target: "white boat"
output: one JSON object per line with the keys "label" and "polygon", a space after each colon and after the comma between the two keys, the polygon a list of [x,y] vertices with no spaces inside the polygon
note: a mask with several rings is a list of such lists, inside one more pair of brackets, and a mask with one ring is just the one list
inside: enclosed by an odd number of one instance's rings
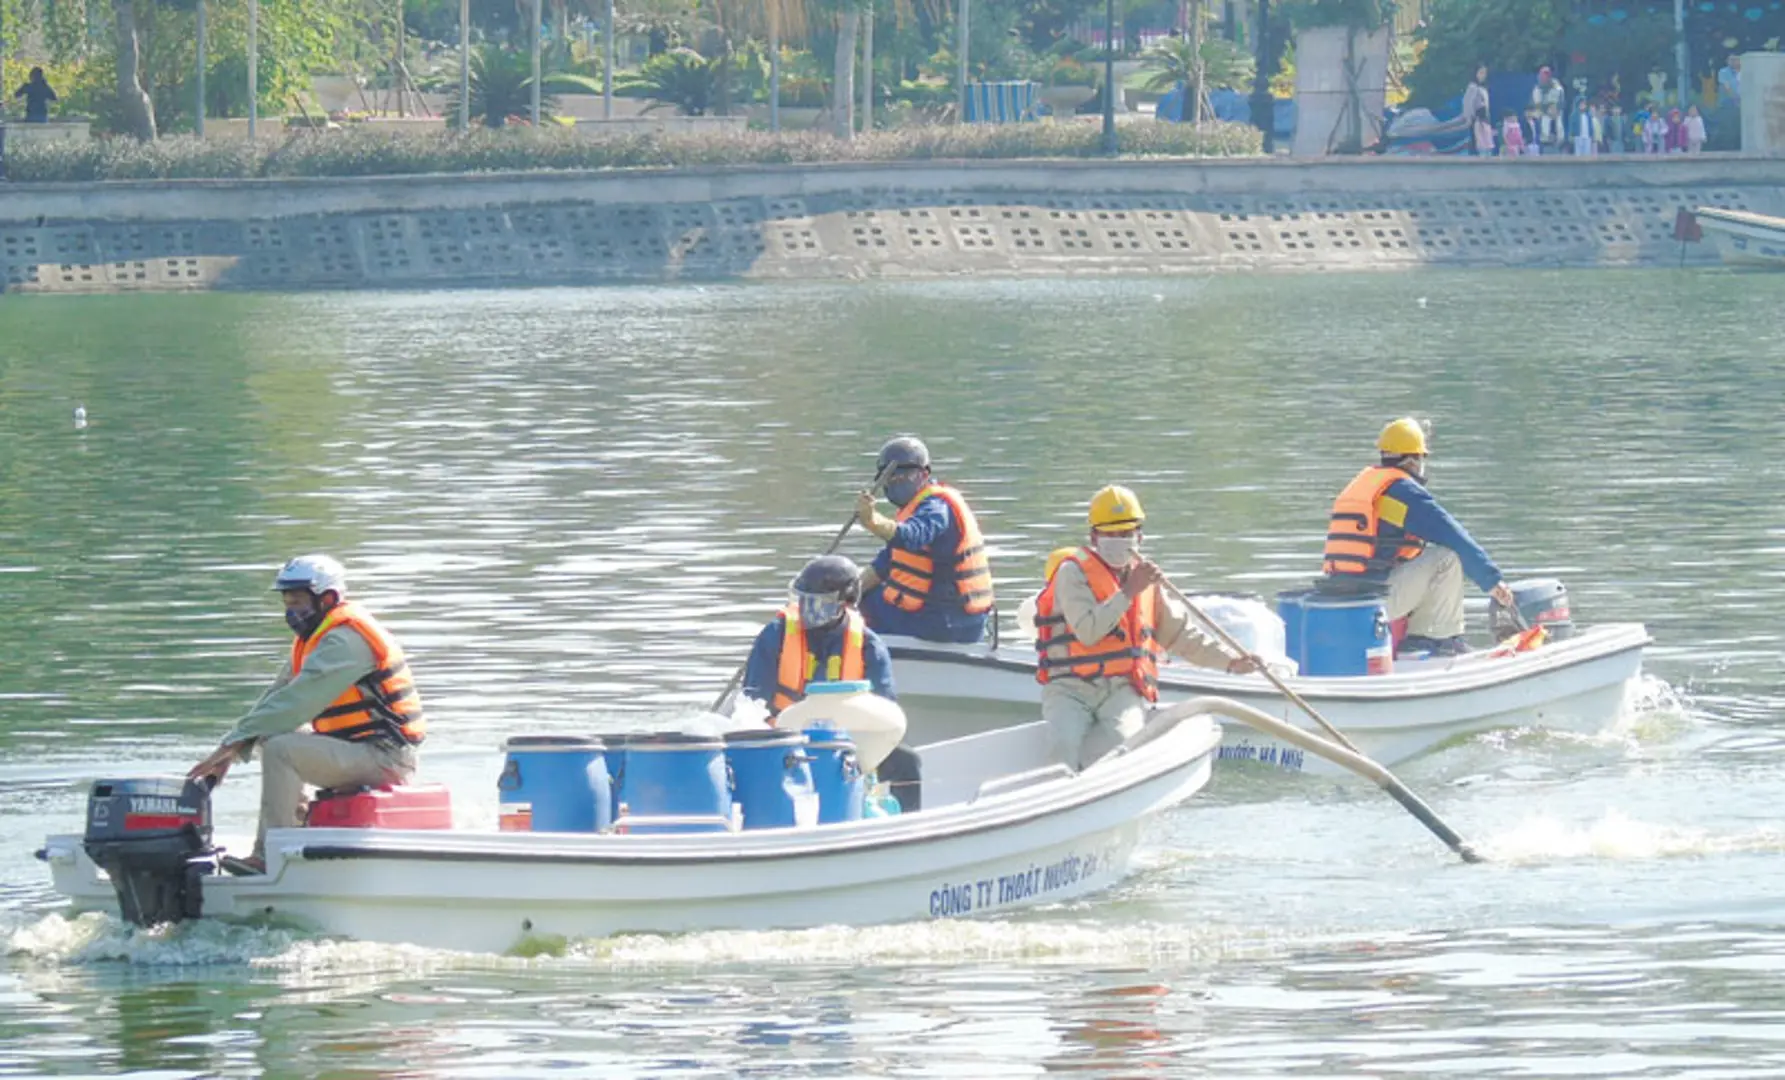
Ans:
{"label": "white boat", "polygon": [[1724,261],[1729,264],[1785,268],[1785,218],[1710,207],[1697,207],[1692,211],[1702,232],[1713,238]]}
{"label": "white boat", "polygon": [[[1391,674],[1350,677],[1289,677],[1284,680],[1371,759],[1392,766],[1450,741],[1480,731],[1519,726],[1536,726],[1596,732],[1619,714],[1636,685],[1649,636],[1642,624],[1605,624],[1527,652],[1496,656],[1487,651],[1431,660],[1397,660]],[[1037,713],[1041,692],[1033,647],[940,644],[889,635],[896,689],[914,740],[951,738],[1022,722]],[[1209,694],[1231,699],[1312,732],[1320,729],[1260,674],[1234,675],[1170,661],[1159,669],[1159,694],[1163,703]],[[1223,760],[1249,761],[1292,772],[1339,773],[1335,765],[1247,727],[1231,727],[1218,755]]]}
{"label": "white boat", "polygon": [[[483,952],[506,952],[530,939],[597,938],[618,933],[799,928],[989,914],[1065,900],[1107,888],[1124,876],[1146,820],[1189,799],[1208,782],[1222,730],[1198,705],[1162,709],[1127,748],[1077,773],[1050,760],[1044,724],[1033,722],[919,747],[922,809],[901,815],[809,827],[668,835],[308,828],[273,830],[268,834],[266,875],[237,876],[191,870],[203,901],[199,917],[287,922],[346,938]],[[57,835],[38,853],[76,910],[120,911],[117,888],[88,855],[82,835]],[[95,828],[105,815],[89,810]]]}

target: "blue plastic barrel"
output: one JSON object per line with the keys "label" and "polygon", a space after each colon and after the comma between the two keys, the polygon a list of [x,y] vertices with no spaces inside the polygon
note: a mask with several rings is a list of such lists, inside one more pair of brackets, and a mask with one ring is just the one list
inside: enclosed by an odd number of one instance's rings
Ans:
{"label": "blue plastic barrel", "polygon": [[726,761],[730,767],[734,783],[733,799],[742,809],[743,829],[781,828],[814,823],[817,797],[805,747],[807,739],[800,731],[768,729],[734,732],[724,735]]}
{"label": "blue plastic barrel", "polygon": [[819,798],[819,824],[861,820],[865,791],[864,778],[856,757],[853,741],[846,732],[828,728],[808,728],[805,732],[813,779]]}
{"label": "blue plastic barrel", "polygon": [[1392,669],[1393,650],[1384,596],[1332,596],[1314,592],[1302,597],[1300,655],[1296,656],[1302,676],[1357,676],[1389,673]]}
{"label": "blue plastic barrel", "polygon": [[[1279,592],[1276,597],[1277,612],[1285,626],[1285,655],[1300,665],[1303,661],[1304,599],[1312,594],[1312,590],[1299,589]],[[1305,675],[1305,669],[1298,669]]]}
{"label": "blue plastic barrel", "polygon": [[609,773],[603,741],[587,736],[513,736],[504,743],[505,761],[498,783],[502,829],[510,831],[562,832],[594,832],[606,829],[612,822]]}
{"label": "blue plastic barrel", "polygon": [[[617,807],[623,805],[632,821],[624,825],[631,834],[723,831],[731,814],[732,798],[723,740],[713,736],[661,733],[625,737],[622,763],[615,774],[614,795]],[[697,816],[713,819],[697,824],[654,825],[636,819],[663,816]]]}

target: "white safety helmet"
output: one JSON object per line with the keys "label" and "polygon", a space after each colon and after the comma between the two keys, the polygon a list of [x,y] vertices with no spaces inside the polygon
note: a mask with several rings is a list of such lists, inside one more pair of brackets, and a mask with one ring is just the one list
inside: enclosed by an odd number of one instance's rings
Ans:
{"label": "white safety helmet", "polygon": [[303,589],[318,597],[332,590],[341,600],[347,597],[347,586],[345,570],[341,563],[329,556],[320,553],[296,557],[288,561],[275,577],[272,590],[281,592],[292,589]]}

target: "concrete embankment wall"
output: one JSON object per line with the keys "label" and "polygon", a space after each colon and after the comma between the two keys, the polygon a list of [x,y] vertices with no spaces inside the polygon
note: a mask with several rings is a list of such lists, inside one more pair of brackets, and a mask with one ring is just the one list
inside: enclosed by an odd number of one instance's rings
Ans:
{"label": "concrete embankment wall", "polygon": [[[1679,262],[1673,219],[1679,207],[1710,205],[1785,216],[1785,159],[1718,156],[1641,159],[1230,161],[1199,163],[1153,161],[935,162],[722,168],[647,172],[547,173],[297,180],[0,185],[0,269],[9,292],[79,292],[141,290],[375,288],[717,279],[1182,272],[1229,268],[1293,270],[1515,265],[1626,266]],[[1714,260],[1708,246],[1690,245],[1688,261]]]}

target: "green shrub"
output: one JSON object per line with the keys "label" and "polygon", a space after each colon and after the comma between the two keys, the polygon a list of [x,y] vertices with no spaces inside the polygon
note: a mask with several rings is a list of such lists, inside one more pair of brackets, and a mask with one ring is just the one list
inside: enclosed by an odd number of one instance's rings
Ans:
{"label": "green shrub", "polygon": [[[824,133],[739,131],[615,135],[576,129],[475,129],[469,133],[407,134],[350,129],[292,134],[280,142],[206,141],[178,135],[143,144],[128,138],[19,142],[7,148],[7,174],[14,182],[75,182],[140,179],[369,176],[549,170],[581,170],[897,160],[1087,158],[1101,155],[1100,129],[1093,123],[907,127],[879,132],[845,142]],[[1125,155],[1160,157],[1237,156],[1259,154],[1259,132],[1242,124],[1214,124],[1200,133],[1190,125],[1141,121],[1118,126],[1119,149]]]}

